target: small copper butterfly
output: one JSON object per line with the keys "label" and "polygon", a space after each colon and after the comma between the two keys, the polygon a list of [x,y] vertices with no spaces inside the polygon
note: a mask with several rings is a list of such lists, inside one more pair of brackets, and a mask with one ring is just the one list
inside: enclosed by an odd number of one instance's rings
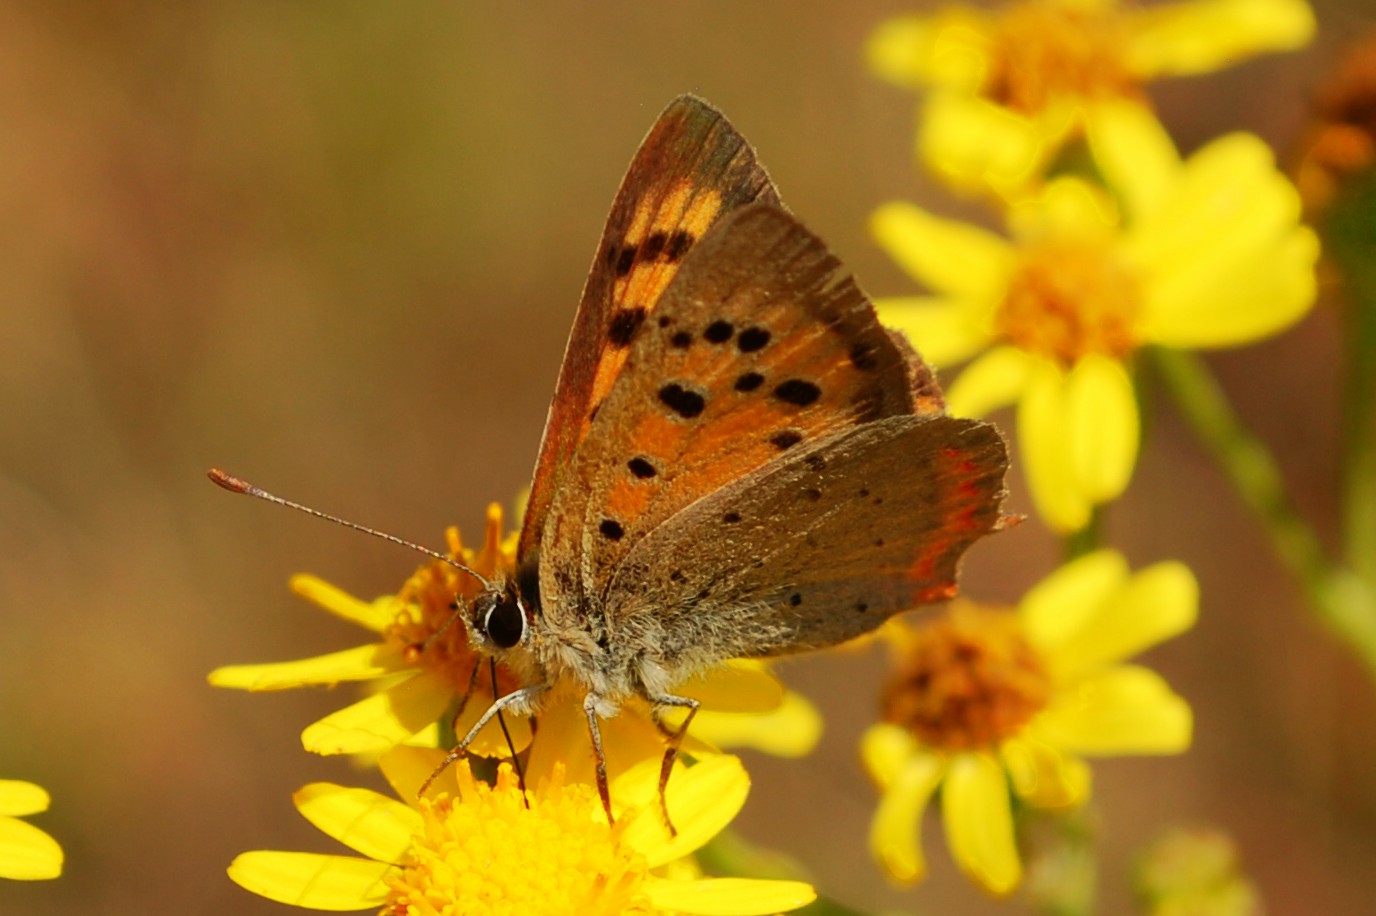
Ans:
{"label": "small copper butterfly", "polygon": [[[676,684],[728,658],[775,656],[831,646],[872,630],[894,613],[954,595],[957,562],[972,542],[1002,525],[1006,446],[993,425],[947,417],[935,377],[903,338],[881,326],[870,303],[821,242],[788,213],[751,147],[716,109],[686,95],[666,108],[641,145],[618,191],[574,321],[539,454],[512,579],[492,584],[469,608],[468,623],[481,647],[532,673],[530,685],[497,701],[492,708],[532,709],[553,684],[570,678],[586,689],[585,709],[595,749],[600,749],[598,717],[613,715],[625,699],[640,695],[655,709],[688,707],[689,717],[670,736],[664,776],[697,704],[672,692]],[[605,772],[599,751],[599,784],[606,803]]]}
{"label": "small copper butterfly", "polygon": [[[603,804],[611,814],[598,722],[638,695],[658,714],[673,706],[689,709],[679,728],[660,727],[668,740],[661,789],[698,701],[674,693],[675,685],[726,659],[776,656],[832,646],[875,629],[893,614],[954,595],[957,562],[974,541],[1002,526],[1006,445],[993,425],[945,416],[937,380],[903,338],[881,326],[869,302],[823,244],[787,212],[750,146],[717,110],[688,95],[666,108],[641,145],[617,193],[574,321],[541,445],[512,575],[489,583],[461,614],[478,649],[529,675],[528,685],[495,701],[450,759],[500,710],[531,713],[554,684],[570,681],[582,686]],[[220,473],[217,481],[236,490],[256,489]]]}

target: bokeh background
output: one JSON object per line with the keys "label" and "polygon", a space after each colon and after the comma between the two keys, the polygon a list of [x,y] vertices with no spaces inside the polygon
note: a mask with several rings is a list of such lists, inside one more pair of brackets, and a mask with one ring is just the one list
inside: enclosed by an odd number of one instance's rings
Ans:
{"label": "bokeh background", "polygon": [[[620,174],[657,113],[675,94],[692,90],[719,104],[757,147],[788,203],[879,294],[910,288],[864,234],[867,212],[893,196],[983,219],[918,175],[911,158],[914,98],[866,75],[860,46],[876,22],[913,4],[766,0],[749,3],[370,4],[244,1],[173,4],[0,2],[0,776],[37,780],[52,791],[53,810],[34,819],[66,847],[66,874],[57,882],[0,885],[0,912],[262,914],[287,912],[232,886],[223,868],[248,848],[338,850],[294,813],[288,793],[310,780],[369,781],[345,762],[305,755],[298,730],[354,697],[350,690],[251,695],[211,690],[204,675],[218,664],[295,658],[358,644],[362,635],[288,594],[288,575],[311,570],[364,597],[394,591],[416,562],[394,547],[215,490],[202,473],[218,463],[279,492],[434,545],[450,523],[476,533],[488,500],[510,501],[527,481],[574,306]],[[1195,707],[1197,744],[1187,757],[1106,762],[1096,768],[1102,913],[1131,912],[1128,877],[1134,852],[1170,825],[1208,823],[1232,832],[1273,913],[1368,912],[1376,884],[1376,686],[1317,627],[1248,516],[1165,404],[1158,404],[1133,488],[1109,514],[1106,535],[1139,567],[1167,557],[1188,561],[1203,584],[1200,626],[1147,657]],[[953,872],[934,822],[926,825],[934,876],[915,892],[889,889],[865,855],[865,831],[875,798],[856,761],[855,738],[875,714],[879,654],[795,660],[782,672],[825,711],[828,731],[816,755],[798,762],[747,755],[756,787],[738,826],[749,839],[800,857],[825,893],[865,910],[1004,912]],[[1275,448],[1300,508],[1328,535],[1333,533],[1338,325],[1329,301],[1295,330],[1263,345],[1210,357],[1245,419]],[[1186,150],[1233,129],[1256,130],[1291,158],[1316,84],[1345,43],[1374,23],[1368,0],[1318,2],[1321,36],[1312,48],[1153,89],[1163,117]],[[1055,566],[1059,546],[1033,521],[976,548],[965,569],[967,594],[1008,601]],[[1015,475],[1014,508],[1028,509]]]}

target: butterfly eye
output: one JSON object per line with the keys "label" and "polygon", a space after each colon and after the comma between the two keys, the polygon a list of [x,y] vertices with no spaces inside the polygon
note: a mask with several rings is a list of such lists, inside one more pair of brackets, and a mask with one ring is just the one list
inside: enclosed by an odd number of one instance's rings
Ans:
{"label": "butterfly eye", "polygon": [[488,609],[482,620],[482,628],[491,642],[499,649],[509,649],[519,644],[525,635],[526,621],[524,609],[513,595],[508,594],[503,596]]}

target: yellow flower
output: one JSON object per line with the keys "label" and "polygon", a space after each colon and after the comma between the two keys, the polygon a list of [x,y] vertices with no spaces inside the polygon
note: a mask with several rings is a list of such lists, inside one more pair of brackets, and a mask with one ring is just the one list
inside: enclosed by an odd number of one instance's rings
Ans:
{"label": "yellow flower", "polygon": [[1043,807],[1074,807],[1089,797],[1091,773],[1082,756],[1180,753],[1190,744],[1192,719],[1189,707],[1153,671],[1121,661],[1191,627],[1197,611],[1197,587],[1190,571],[1181,564],[1166,561],[1131,575],[1122,556],[1107,549],[1070,562],[1029,591],[1014,612],[956,603],[946,617],[923,625],[886,628],[896,665],[885,695],[883,723],[869,727],[860,746],[866,767],[884,794],[872,823],[869,845],[890,878],[900,882],[920,881],[926,869],[916,833],[924,810],[937,789],[941,788],[942,819],[952,856],[968,875],[992,893],[1009,893],[1021,879],[1021,864],[1015,843],[1010,791],[1026,804]]}
{"label": "yellow flower", "polygon": [[19,818],[44,811],[49,807],[49,795],[43,788],[32,783],[15,780],[0,780],[0,877],[18,880],[39,880],[55,878],[61,874],[64,858],[62,849],[50,835]]}
{"label": "yellow flower", "polygon": [[1090,140],[1098,165],[1114,192],[1071,176],[1055,180],[1009,210],[1010,240],[970,225],[941,219],[906,203],[888,203],[873,215],[871,227],[878,243],[934,295],[877,300],[882,318],[909,334],[938,367],[978,356],[949,389],[948,402],[953,413],[977,416],[1014,402],[1028,488],[1041,515],[1055,530],[1074,531],[1088,522],[1092,506],[1115,499],[1129,482],[1138,447],[1138,413],[1129,368],[1134,351],[1148,343],[1189,349],[1245,344],[1280,331],[1305,315],[1315,299],[1316,236],[1299,222],[1300,205],[1294,186],[1275,168],[1269,149],[1255,136],[1237,133],[1214,141],[1183,162],[1159,123],[1133,106],[1107,107]]}
{"label": "yellow flower", "polygon": [[[666,796],[678,834],[671,838],[658,817],[658,763],[649,761],[615,781],[616,823],[609,825],[593,787],[568,780],[558,767],[523,794],[510,770],[503,764],[493,787],[474,779],[465,760],[456,764],[426,797],[406,804],[371,791],[328,784],[311,784],[295,794],[295,805],[314,825],[367,858],[260,850],[239,855],[228,869],[231,878],[246,889],[279,902],[320,910],[376,910],[397,916],[436,916],[440,914],[588,914],[655,913],[766,914],[794,909],[816,899],[811,886],[797,882],[738,879],[685,879],[661,876],[663,868],[697,849],[732,821],[744,802],[750,782],[735,757],[717,756],[675,773]],[[415,800],[417,787],[435,765],[437,753],[400,747],[382,757],[383,770],[402,799]]]}
{"label": "yellow flower", "polygon": [[[306,749],[320,754],[377,753],[403,743],[434,747],[454,740],[440,734],[438,723],[462,707],[451,732],[462,738],[494,700],[487,662],[472,651],[464,622],[453,619],[452,602],[474,596],[478,585],[472,578],[437,560],[422,567],[397,594],[365,603],[312,576],[295,576],[291,587],[301,595],[341,617],[378,633],[382,640],[324,656],[283,663],[223,667],[210,674],[212,685],[257,691],[357,681],[374,682],[384,689],[309,726],[301,736]],[[820,717],[806,699],[785,690],[762,663],[737,660],[675,689],[703,702],[684,747],[689,752],[714,752],[713,746],[751,746],[777,754],[797,756],[809,752],[820,734]],[[531,776],[548,775],[557,761],[567,762],[575,782],[590,778],[592,761],[581,692],[566,683],[543,701],[539,714],[541,740],[531,750]],[[661,756],[665,740],[652,721],[646,704],[633,700],[619,716],[603,721],[601,730],[610,772],[615,775],[646,758]],[[450,554],[486,577],[514,565],[514,540],[503,533],[501,508],[490,505],[483,546],[478,552],[463,549],[456,528],[447,533]],[[479,756],[504,757],[510,754],[500,722],[493,720],[468,749]],[[531,744],[530,721],[520,716],[504,717],[518,752]],[[502,695],[522,686],[513,673],[498,665],[498,687]]]}
{"label": "yellow flower", "polygon": [[881,77],[904,87],[929,90],[918,140],[920,158],[935,172],[965,191],[988,188],[1010,196],[1041,174],[1064,142],[1094,128],[1106,105],[1128,102],[1145,106],[1143,84],[1156,78],[1210,72],[1257,53],[1295,49],[1308,41],[1315,30],[1314,16],[1304,0],[1186,0],[1143,7],[1114,0],[1015,0],[992,12],[957,5],[935,15],[905,15],[883,23],[871,38],[866,52],[872,69]]}
{"label": "yellow flower", "polygon": [[[298,575],[291,580],[292,590],[338,616],[372,631],[382,639],[340,652],[289,662],[221,667],[209,675],[211,685],[257,691],[352,682],[373,682],[383,689],[310,725],[301,736],[306,749],[321,754],[377,753],[407,741],[434,747],[440,742],[439,721],[459,711],[453,730],[462,737],[493,702],[493,689],[486,659],[473,652],[465,622],[454,618],[453,602],[474,597],[481,586],[474,578],[436,560],[421,567],[396,594],[366,603],[312,576]],[[477,552],[463,548],[457,529],[447,531],[449,554],[486,577],[511,569],[514,544],[503,532],[503,510],[496,504],[489,506],[483,546]],[[494,721],[478,736],[471,749],[482,756],[506,756],[510,753],[498,722]],[[518,717],[505,718],[518,751],[530,742],[529,721]],[[498,665],[498,689],[504,694],[522,685],[514,674]]]}

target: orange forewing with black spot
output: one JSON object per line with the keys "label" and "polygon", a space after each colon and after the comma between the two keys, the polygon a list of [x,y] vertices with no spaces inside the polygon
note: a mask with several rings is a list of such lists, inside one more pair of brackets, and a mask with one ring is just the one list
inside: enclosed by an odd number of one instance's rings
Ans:
{"label": "orange forewing with black spot", "polygon": [[533,564],[542,539],[547,513],[570,458],[587,433],[592,418],[622,369],[628,350],[645,327],[653,325],[657,304],[685,257],[719,219],[739,207],[757,200],[778,203],[778,194],[747,143],[715,108],[690,95],[675,100],[662,114],[641,145],[616,196],[575,319],[546,426],[518,547],[518,563]]}
{"label": "orange forewing with black spot", "polygon": [[900,346],[878,322],[869,303],[822,243],[788,214],[772,204],[753,204],[728,215],[687,257],[661,303],[656,319],[628,349],[623,373],[605,399],[602,412],[577,453],[551,519],[549,536],[562,544],[580,544],[583,530],[595,533],[581,563],[565,564],[584,573],[584,581],[574,586],[586,595],[602,593],[613,569],[641,537],[691,503],[787,455],[856,426],[899,415],[935,415],[942,409],[938,391],[910,348]]}

